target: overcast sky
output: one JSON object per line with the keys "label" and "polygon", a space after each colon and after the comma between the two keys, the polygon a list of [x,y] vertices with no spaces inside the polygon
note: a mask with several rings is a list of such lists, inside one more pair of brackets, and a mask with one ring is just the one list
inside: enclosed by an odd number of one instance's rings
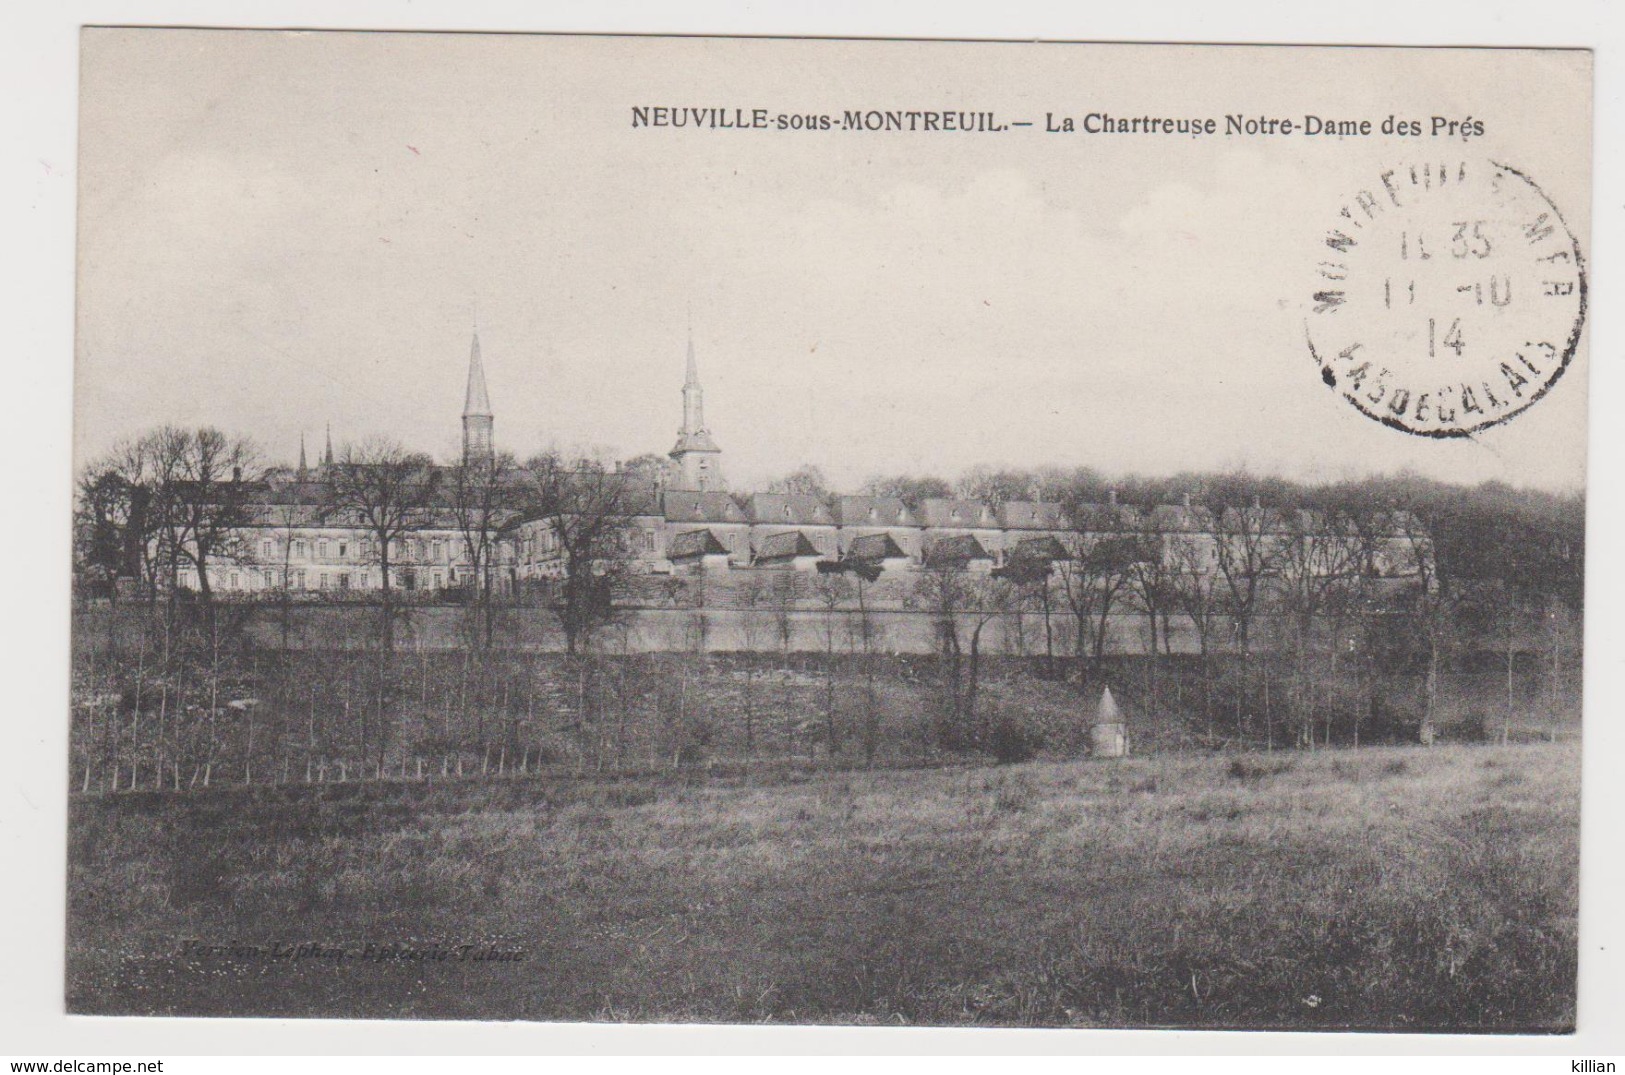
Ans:
{"label": "overcast sky", "polygon": [[1590,86],[1583,54],[1164,48],[167,31],[87,31],[83,55],[77,437],[80,459],[159,422],[210,423],[257,438],[273,460],[292,461],[303,430],[315,451],[328,421],[338,442],[382,432],[445,458],[455,454],[470,338],[477,317],[500,445],[524,456],[547,446],[665,453],[675,439],[689,317],[712,429],[736,488],[815,462],[842,488],[877,474],[919,470],[950,476],[971,465],[1088,465],[1113,474],[1244,467],[1312,481],[1406,468],[1438,478],[1576,489],[1585,483],[1586,349],[1556,388],[1526,413],[1471,441],[1430,441],[1376,425],[1325,388],[1304,343],[1304,317],[1325,230],[1345,197],[1416,147],[1390,139],[1257,140],[1047,135],[1035,128],[996,135],[633,129],[633,105],[760,107],[775,113],[954,107],[1043,122],[1045,114],[1468,116],[1487,125],[1475,143],[1427,143],[1427,155],[1469,155],[1513,164],[1537,179],[1585,245],[1589,220]]}

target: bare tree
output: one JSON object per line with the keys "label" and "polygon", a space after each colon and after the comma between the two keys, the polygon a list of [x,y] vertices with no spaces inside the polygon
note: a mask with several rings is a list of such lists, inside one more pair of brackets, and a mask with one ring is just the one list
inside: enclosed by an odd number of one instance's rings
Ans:
{"label": "bare tree", "polygon": [[449,507],[464,546],[471,576],[466,590],[473,595],[484,647],[489,650],[494,644],[495,606],[493,588],[499,528],[513,517],[520,505],[520,488],[515,460],[511,453],[503,452],[466,460],[451,469],[446,493]]}
{"label": "bare tree", "polygon": [[[1299,726],[1298,743],[1313,746],[1316,713],[1314,659],[1317,650],[1328,654],[1327,685],[1335,683],[1339,625],[1357,592],[1368,560],[1362,529],[1350,515],[1339,510],[1328,513],[1298,511],[1290,515],[1277,566],[1282,605],[1291,622],[1288,645],[1294,661],[1294,691]],[[1325,730],[1330,734],[1331,715],[1328,710]],[[1327,637],[1324,646],[1316,639],[1324,632]]]}
{"label": "bare tree", "polygon": [[78,485],[73,532],[76,588],[80,597],[105,597],[116,604],[120,578],[141,577],[146,544],[142,521],[148,491],[140,476],[129,476],[111,459],[94,462],[82,471]]}
{"label": "bare tree", "polygon": [[1066,555],[1055,564],[1058,588],[1076,623],[1075,654],[1084,682],[1104,658],[1112,610],[1129,585],[1138,547],[1131,535],[1091,530],[1087,512],[1079,512],[1073,516],[1073,528],[1060,537]]}
{"label": "bare tree", "polygon": [[872,768],[878,747],[881,717],[876,678],[875,648],[882,640],[883,628],[874,618],[868,592],[869,588],[880,576],[880,564],[857,563],[851,566],[857,617],[848,619],[849,633],[853,636],[849,648],[860,651],[862,655],[864,682],[864,717],[863,726],[865,761]]}
{"label": "bare tree", "polygon": [[170,516],[176,554],[194,570],[203,607],[205,635],[211,649],[217,645],[217,625],[211,567],[221,562],[248,562],[253,556],[244,546],[246,529],[253,520],[252,502],[257,493],[257,448],[246,438],[232,437],[210,426],[191,431],[163,431],[161,451],[170,457],[159,464],[164,470],[176,473],[160,498]]}
{"label": "bare tree", "polygon": [[[339,460],[330,468],[334,518],[359,528],[366,536],[363,559],[378,566],[380,583],[377,627],[378,647],[373,669],[371,712],[376,716],[377,734],[372,736],[374,772],[381,772],[389,740],[393,660],[397,611],[395,604],[394,574],[398,566],[415,561],[410,552],[415,534],[434,520],[440,476],[427,455],[408,451],[396,441],[376,437],[357,445],[346,445]],[[368,706],[362,706],[359,732],[362,757],[368,757],[369,731]]]}
{"label": "bare tree", "polygon": [[536,456],[525,465],[523,479],[529,504],[546,523],[558,545],[563,569],[553,606],[565,635],[567,652],[575,655],[590,641],[594,633],[615,618],[614,594],[630,569],[629,531],[631,516],[644,487],[633,474],[588,458],[569,459],[552,452]]}
{"label": "bare tree", "polygon": [[1420,735],[1423,743],[1431,745],[1436,734],[1441,675],[1462,641],[1462,602],[1466,591],[1442,576],[1432,533],[1413,512],[1405,511],[1382,516],[1377,524],[1391,523],[1399,541],[1394,550],[1404,558],[1402,571],[1412,580],[1400,595],[1400,605],[1413,635],[1418,638],[1427,655],[1424,689],[1424,709]]}
{"label": "bare tree", "polygon": [[817,577],[815,592],[822,610],[821,623],[825,646],[825,702],[824,709],[826,742],[831,759],[842,750],[836,712],[837,681],[836,674],[836,644],[840,633],[840,608],[850,596],[851,586],[840,573],[820,573]]}
{"label": "bare tree", "polygon": [[944,696],[938,735],[949,749],[981,748],[987,739],[978,717],[977,707],[980,685],[982,638],[987,625],[1010,611],[1015,602],[1016,585],[1008,579],[970,571],[964,563],[948,558],[929,559],[919,576],[911,599],[933,619],[939,649]]}
{"label": "bare tree", "polygon": [[773,630],[771,618],[772,591],[761,571],[751,571],[740,590],[740,628],[745,651],[741,656],[745,664],[744,711],[745,750],[747,761],[756,750],[756,724],[758,655],[768,649]]}
{"label": "bare tree", "polygon": [[1193,626],[1197,636],[1203,695],[1203,715],[1206,721],[1208,740],[1213,738],[1213,655],[1222,608],[1219,589],[1220,584],[1213,546],[1206,534],[1190,525],[1193,520],[1187,520],[1185,529],[1168,534],[1166,548],[1171,594],[1176,604]]}
{"label": "bare tree", "polygon": [[1278,575],[1289,544],[1284,521],[1279,514],[1255,501],[1247,508],[1227,507],[1208,516],[1219,577],[1222,581],[1225,609],[1232,622],[1236,642],[1244,660],[1250,656],[1254,629],[1268,579]]}
{"label": "bare tree", "polygon": [[1136,547],[1128,572],[1128,596],[1130,601],[1145,617],[1147,636],[1147,693],[1152,713],[1159,712],[1161,655],[1171,653],[1170,620],[1177,604],[1175,563],[1169,554],[1166,536],[1159,531],[1154,517],[1148,514],[1141,517],[1135,539]]}
{"label": "bare tree", "polygon": [[764,491],[770,493],[796,495],[808,495],[827,500],[832,496],[828,481],[821,469],[814,465],[804,465],[781,478],[767,484]]}
{"label": "bare tree", "polygon": [[881,497],[894,497],[902,500],[912,508],[917,508],[927,498],[947,498],[954,495],[953,486],[944,480],[933,476],[894,475],[870,478],[864,485],[862,490],[865,495]]}
{"label": "bare tree", "polygon": [[357,445],[347,445],[331,471],[334,508],[366,534],[365,559],[379,568],[380,589],[378,634],[381,652],[389,655],[394,649],[394,573],[405,554],[404,543],[432,520],[441,477],[427,455],[408,451],[397,441],[377,437]]}

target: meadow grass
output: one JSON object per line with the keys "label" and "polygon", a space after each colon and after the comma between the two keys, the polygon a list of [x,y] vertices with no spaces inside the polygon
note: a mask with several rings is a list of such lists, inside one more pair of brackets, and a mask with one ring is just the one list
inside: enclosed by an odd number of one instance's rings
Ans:
{"label": "meadow grass", "polygon": [[[145,794],[79,799],[72,803],[68,999],[73,1012],[527,1019],[1565,1031],[1574,1021],[1577,957],[1578,743],[1213,756],[1205,754],[931,770],[751,775],[709,780],[531,781],[231,789],[195,796]],[[280,959],[186,948],[187,941],[244,946],[313,942],[347,949],[472,945],[524,952],[521,960]]]}

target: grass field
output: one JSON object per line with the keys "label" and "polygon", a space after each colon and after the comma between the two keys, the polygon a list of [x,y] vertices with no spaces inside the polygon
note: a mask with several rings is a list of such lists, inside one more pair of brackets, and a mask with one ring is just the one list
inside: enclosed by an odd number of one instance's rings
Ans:
{"label": "grass field", "polygon": [[[513,1019],[1423,1029],[1564,1031],[1576,1011],[1579,744],[1183,756],[865,773],[769,772],[731,780],[510,781],[229,789],[194,795],[133,794],[77,799],[71,807],[68,1003],[73,1012]],[[293,959],[276,947],[304,944],[329,950]]]}

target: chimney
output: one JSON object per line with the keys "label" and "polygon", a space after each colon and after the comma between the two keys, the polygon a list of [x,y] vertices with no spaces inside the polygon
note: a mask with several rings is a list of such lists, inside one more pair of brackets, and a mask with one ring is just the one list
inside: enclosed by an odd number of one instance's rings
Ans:
{"label": "chimney", "polygon": [[234,465],[232,478],[233,482],[241,483],[242,478],[242,469],[240,465]]}
{"label": "chimney", "polygon": [[1188,491],[1181,494],[1182,506],[1188,510],[1191,506],[1191,497]]}
{"label": "chimney", "polygon": [[1115,489],[1108,490],[1108,502],[1109,506],[1116,507],[1117,505],[1117,494]]}

